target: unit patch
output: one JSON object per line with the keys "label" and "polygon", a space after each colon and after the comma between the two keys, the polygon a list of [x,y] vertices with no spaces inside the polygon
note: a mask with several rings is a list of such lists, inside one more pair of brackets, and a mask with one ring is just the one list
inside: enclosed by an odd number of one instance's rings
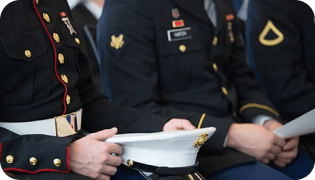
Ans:
{"label": "unit patch", "polygon": [[188,27],[184,28],[168,30],[167,33],[168,41],[170,42],[174,41],[181,40],[191,39],[192,37],[191,31],[191,27]]}
{"label": "unit patch", "polygon": [[[259,39],[260,43],[266,46],[275,46],[279,44],[284,40],[284,36],[282,32],[278,29],[275,26],[272,22],[273,21],[269,20],[268,21],[265,27],[261,33],[259,37]],[[271,34],[278,36],[272,39],[267,39],[267,35],[270,33],[273,33]]]}

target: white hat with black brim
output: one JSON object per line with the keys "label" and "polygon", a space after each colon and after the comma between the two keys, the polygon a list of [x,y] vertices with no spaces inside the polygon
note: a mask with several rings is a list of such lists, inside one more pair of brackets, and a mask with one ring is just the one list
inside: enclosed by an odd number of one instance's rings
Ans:
{"label": "white hat with black brim", "polygon": [[[154,177],[177,176],[188,175],[192,176],[191,174],[197,173],[198,162],[196,162],[197,154],[201,146],[213,135],[216,130],[214,127],[191,130],[171,131],[166,131],[154,133],[142,133],[118,134],[106,140],[106,142],[113,142],[121,145],[123,149],[123,153],[120,157],[122,158],[122,164],[132,169],[141,171]],[[199,178],[191,178],[195,180]]]}

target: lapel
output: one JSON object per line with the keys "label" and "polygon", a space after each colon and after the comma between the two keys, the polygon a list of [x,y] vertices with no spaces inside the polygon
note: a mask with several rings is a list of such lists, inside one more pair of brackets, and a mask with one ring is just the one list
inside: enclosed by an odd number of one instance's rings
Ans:
{"label": "lapel", "polygon": [[193,15],[207,23],[212,24],[205,10],[204,9],[204,1],[202,0],[173,0],[175,3]]}
{"label": "lapel", "polygon": [[215,31],[216,36],[220,31],[222,27],[223,27],[225,26],[221,23],[224,23],[225,19],[224,18],[225,16],[224,11],[224,7],[225,7],[223,2],[224,2],[226,1],[218,0],[214,0],[214,1],[216,5],[217,22],[217,27]]}

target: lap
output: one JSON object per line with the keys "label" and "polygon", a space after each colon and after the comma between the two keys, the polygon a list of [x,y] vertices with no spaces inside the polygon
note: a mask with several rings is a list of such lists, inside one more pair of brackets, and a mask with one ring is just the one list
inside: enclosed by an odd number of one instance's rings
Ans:
{"label": "lap", "polygon": [[267,165],[264,164],[258,161],[254,163],[242,165],[241,165],[229,168],[218,172],[208,177],[207,176],[207,180],[220,180],[224,179],[243,180],[253,180],[251,179],[260,180],[267,180],[265,179],[272,180],[292,180],[291,178],[280,172]]}
{"label": "lap", "polygon": [[272,163],[268,165],[262,163],[258,161],[254,163],[235,166],[215,173],[206,178],[213,180],[230,179],[234,179],[236,180],[240,179],[244,180],[248,179],[263,180],[267,179],[270,180],[284,180],[297,179],[301,179],[307,176],[312,170],[314,166],[314,162],[310,156],[306,152],[306,151],[299,147],[299,151],[297,157],[289,164],[283,168],[277,166]]}

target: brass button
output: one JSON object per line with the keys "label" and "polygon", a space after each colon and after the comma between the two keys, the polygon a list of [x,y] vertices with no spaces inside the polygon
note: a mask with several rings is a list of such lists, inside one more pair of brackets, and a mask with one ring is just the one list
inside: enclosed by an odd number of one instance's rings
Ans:
{"label": "brass button", "polygon": [[39,4],[39,0],[36,0],[36,4],[38,5]]}
{"label": "brass button", "polygon": [[31,157],[29,161],[31,165],[35,166],[37,163],[37,159],[35,157]]}
{"label": "brass button", "polygon": [[181,45],[180,44],[179,49],[181,52],[185,52],[187,48],[186,47],[185,45]]}
{"label": "brass button", "polygon": [[57,33],[53,33],[53,37],[55,41],[55,42],[60,43],[60,38],[58,34]]}
{"label": "brass button", "polygon": [[68,94],[66,97],[66,101],[67,105],[69,105],[71,101],[71,98]]}
{"label": "brass button", "polygon": [[218,71],[218,67],[217,67],[216,63],[213,63],[213,69],[216,71]]}
{"label": "brass button", "polygon": [[79,45],[80,45],[80,39],[79,38],[75,38],[75,42]]}
{"label": "brass button", "polygon": [[29,50],[25,50],[25,56],[29,58],[32,56],[31,51]]}
{"label": "brass button", "polygon": [[60,64],[64,64],[64,55],[60,53],[58,55],[58,59],[60,63]]}
{"label": "brass button", "polygon": [[226,88],[224,87],[222,87],[222,92],[226,95],[228,95],[228,92]]}
{"label": "brass button", "polygon": [[8,155],[6,158],[6,161],[8,164],[12,164],[14,161],[14,157],[12,155]]}
{"label": "brass button", "polygon": [[50,18],[48,14],[47,13],[43,13],[43,18],[44,18],[46,22],[50,23]]}
{"label": "brass button", "polygon": [[66,83],[68,83],[68,79],[66,75],[62,74],[61,76],[62,80]]}
{"label": "brass button", "polygon": [[216,46],[218,42],[218,40],[217,36],[215,36],[212,43],[214,47],[215,46]]}
{"label": "brass button", "polygon": [[59,159],[54,159],[53,163],[56,167],[60,167],[61,165],[61,160]]}
{"label": "brass button", "polygon": [[127,165],[128,167],[132,167],[133,165],[133,161],[129,159],[127,161]]}

